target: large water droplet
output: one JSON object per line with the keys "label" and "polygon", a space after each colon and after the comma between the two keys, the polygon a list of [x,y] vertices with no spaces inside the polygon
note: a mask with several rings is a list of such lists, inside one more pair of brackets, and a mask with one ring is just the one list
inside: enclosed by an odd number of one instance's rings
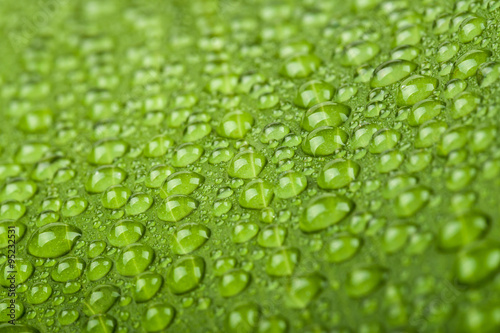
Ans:
{"label": "large water droplet", "polygon": [[254,178],[258,176],[266,164],[266,160],[265,156],[258,152],[250,151],[246,151],[237,154],[230,162],[228,168],[228,172],[229,176],[237,178],[248,179]]}
{"label": "large water droplet", "polygon": [[349,199],[341,195],[325,194],[316,197],[310,201],[304,211],[301,219],[300,220],[300,229],[305,232],[312,232],[322,230],[339,222],[354,210],[354,203]]}
{"label": "large water droplet", "polygon": [[231,297],[240,294],[247,287],[250,282],[250,274],[242,269],[234,269],[227,272],[220,278],[219,287],[220,293],[222,297]]}
{"label": "large water droplet", "polygon": [[196,288],[201,282],[205,273],[205,263],[202,257],[194,256],[184,256],[177,260],[170,269],[167,275],[167,284],[172,292],[175,294],[184,294]]}
{"label": "large water droplet", "polygon": [[116,261],[116,268],[119,273],[124,276],[134,276],[139,274],[146,270],[147,268],[152,262],[154,258],[154,250],[150,246],[142,244],[132,244],[127,246],[121,250]]}
{"label": "large water droplet", "polygon": [[305,153],[312,156],[327,156],[333,154],[337,150],[344,147],[347,143],[349,136],[342,128],[325,126],[317,128],[308,134],[307,138],[303,141],[302,148]]}
{"label": "large water droplet", "polygon": [[177,254],[187,254],[193,252],[199,248],[210,238],[211,232],[209,228],[201,224],[194,223],[190,223],[182,226],[177,229],[173,236],[172,243],[172,251]]}
{"label": "large water droplet", "polygon": [[274,195],[273,186],[268,182],[264,180],[260,179],[254,179],[247,184],[243,189],[239,197],[239,203],[242,207],[252,209],[261,209],[269,206],[272,200]]}
{"label": "large water droplet", "polygon": [[349,295],[350,296],[355,298],[364,297],[372,293],[385,282],[385,270],[380,267],[376,266],[367,266],[363,267],[356,268],[351,271],[347,274],[346,288]]}
{"label": "large water droplet", "polygon": [[77,240],[82,236],[82,232],[74,226],[62,223],[52,223],[44,226],[35,231],[28,243],[28,251],[31,255],[42,258],[57,258],[71,251]]}
{"label": "large water droplet", "polygon": [[105,191],[109,187],[114,185],[118,185],[124,181],[127,175],[126,171],[118,167],[108,166],[104,166],[95,170],[89,177],[85,185],[86,192],[95,193],[99,193]]}
{"label": "large water droplet", "polygon": [[371,79],[370,84],[372,88],[381,87],[387,86],[397,82],[407,77],[417,68],[417,64],[413,62],[405,60],[401,60],[391,60],[383,63],[376,68]]}
{"label": "large water droplet", "polygon": [[277,250],[270,255],[266,263],[266,271],[268,275],[273,276],[287,276],[292,275],[299,261],[300,257],[300,252],[298,249],[290,247],[284,247]]}
{"label": "large water droplet", "polygon": [[317,183],[318,181],[318,186],[324,189],[336,189],[344,187],[350,184],[354,180],[356,179],[359,174],[360,170],[360,165],[353,161],[349,160],[338,159],[340,160],[335,160],[328,163],[323,167],[318,176]]}
{"label": "large water droplet", "polygon": [[301,125],[304,129],[308,131],[312,131],[320,127],[327,126],[335,127],[340,125],[346,121],[351,113],[351,108],[343,104],[332,102],[323,102],[315,105],[309,109],[302,120]]}
{"label": "large water droplet", "polygon": [[457,275],[458,280],[462,283],[470,285],[479,283],[489,278],[500,269],[500,247],[496,244],[486,242],[475,244],[459,254],[457,259],[455,271]]}
{"label": "large water droplet", "polygon": [[52,269],[51,276],[54,281],[61,282],[65,282],[77,279],[82,275],[86,265],[84,260],[78,257],[71,257],[60,260],[56,266]]}
{"label": "large water droplet", "polygon": [[169,326],[173,319],[175,315],[175,309],[171,306],[167,304],[155,304],[148,307],[143,315],[142,320],[142,327],[148,332],[157,332],[161,331],[165,329]]}
{"label": "large water droplet", "polygon": [[181,220],[191,214],[198,206],[197,201],[185,195],[173,195],[164,200],[160,205],[157,211],[158,217],[160,219],[167,222],[177,222]]}
{"label": "large water droplet", "polygon": [[135,277],[134,282],[134,287],[133,292],[134,300],[139,303],[148,301],[154,297],[162,286],[163,280],[162,276],[157,273],[153,272],[144,272]]}

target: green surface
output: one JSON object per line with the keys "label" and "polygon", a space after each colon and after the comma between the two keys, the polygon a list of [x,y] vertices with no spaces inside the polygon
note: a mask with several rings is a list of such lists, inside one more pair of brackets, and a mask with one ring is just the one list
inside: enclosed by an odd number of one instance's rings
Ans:
{"label": "green surface", "polygon": [[[414,332],[487,333],[500,331],[500,139],[500,0],[418,1],[401,0],[215,1],[203,0],[143,1],[3,1],[0,5],[0,50],[0,310],[0,332],[316,332]],[[7,322],[12,296],[9,270],[15,268],[15,327]],[[8,254],[9,229],[15,231],[16,247],[15,262]]]}

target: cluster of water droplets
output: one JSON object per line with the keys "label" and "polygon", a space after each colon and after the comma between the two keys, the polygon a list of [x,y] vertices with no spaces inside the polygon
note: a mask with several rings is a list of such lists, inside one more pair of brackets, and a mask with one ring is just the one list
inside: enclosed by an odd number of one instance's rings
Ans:
{"label": "cluster of water droplets", "polygon": [[[496,0],[419,1],[395,0],[312,1],[240,2],[195,0],[159,3],[82,1],[62,7],[53,21],[13,58],[11,71],[0,77],[0,249],[0,331],[5,332],[262,332],[496,332],[500,327],[498,295],[500,288],[499,197],[500,157],[499,138],[500,82],[500,2]],[[16,326],[10,326],[8,235],[11,226],[16,232]]]}

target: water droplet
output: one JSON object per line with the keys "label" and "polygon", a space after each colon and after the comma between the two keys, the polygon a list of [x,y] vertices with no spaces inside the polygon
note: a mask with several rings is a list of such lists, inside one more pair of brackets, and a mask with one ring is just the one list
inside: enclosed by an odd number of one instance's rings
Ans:
{"label": "water droplet", "polygon": [[396,197],[394,204],[394,208],[395,212],[398,217],[408,217],[412,216],[427,205],[428,201],[430,200],[431,192],[429,189],[423,186],[416,186],[403,192]]}
{"label": "water droplet", "polygon": [[279,96],[277,94],[273,93],[267,93],[260,96],[258,102],[258,108],[262,110],[267,109],[269,109],[275,107],[279,104],[280,100]]}
{"label": "water droplet", "polygon": [[128,220],[124,220],[115,223],[110,229],[107,238],[109,242],[112,246],[119,247],[123,247],[135,243],[142,238],[145,232],[145,227],[141,223]]}
{"label": "water droplet", "polygon": [[90,193],[100,193],[105,191],[109,187],[114,185],[118,185],[125,180],[127,175],[126,171],[118,167],[108,166],[103,166],[95,170],[89,177],[85,185],[86,191]]}
{"label": "water droplet", "polygon": [[429,76],[419,75],[413,75],[402,82],[397,92],[397,97],[396,97],[398,105],[412,105],[430,96],[437,87],[438,85],[438,80],[434,78]]}
{"label": "water droplet", "polygon": [[215,261],[213,268],[214,270],[214,274],[217,276],[221,276],[228,271],[232,269],[236,266],[237,260],[233,257],[221,257]]}
{"label": "water droplet", "polygon": [[[32,171],[31,176],[32,179],[37,181],[52,180],[57,181],[54,178],[60,177],[62,172],[65,170],[69,172],[72,161],[68,159],[56,156],[44,159],[38,162],[34,170]],[[68,180],[72,178],[71,176]]]}
{"label": "water droplet", "polygon": [[51,274],[52,279],[57,282],[65,282],[77,279],[81,276],[85,268],[85,261],[78,257],[69,257],[63,259],[58,262],[56,266],[52,269]]}
{"label": "water droplet", "polygon": [[410,126],[418,126],[438,116],[446,107],[444,103],[438,100],[428,99],[430,100],[425,100],[421,101],[414,105],[408,115],[407,121]]}
{"label": "water droplet", "polygon": [[151,188],[159,188],[170,175],[175,171],[171,166],[165,165],[157,165],[153,167],[152,167],[145,181],[145,186]]}
{"label": "water droplet", "polygon": [[494,62],[483,63],[479,68],[477,72],[477,81],[481,88],[487,87],[493,84],[499,80],[500,76],[500,63],[494,61]]}
{"label": "water droplet", "polygon": [[[24,306],[21,302],[17,301],[12,304],[11,301],[14,298],[5,298],[0,300],[0,323],[4,322],[7,324],[0,324],[0,328],[2,332],[17,333],[24,333],[39,332],[38,330],[30,329],[23,325],[21,326],[15,321],[21,318],[24,314],[25,310]],[[14,319],[16,324],[6,323]],[[10,316],[12,310],[13,318]],[[2,325],[8,325],[7,327]]]}
{"label": "water droplet", "polygon": [[446,176],[446,180],[445,184],[448,189],[455,192],[461,190],[470,184],[474,179],[477,173],[477,169],[471,166],[462,166],[457,168],[449,170]]}
{"label": "water droplet", "polygon": [[177,222],[181,220],[191,214],[198,206],[198,202],[194,199],[185,195],[174,195],[166,198],[161,204],[157,211],[158,219],[168,222]]}
{"label": "water droplet", "polygon": [[441,139],[438,145],[436,150],[439,155],[443,156],[447,156],[453,151],[461,148],[465,146],[468,142],[471,128],[467,126],[459,126],[451,128],[447,131],[441,135]]}
{"label": "water droplet", "polygon": [[0,164],[0,180],[4,180],[10,177],[14,177],[19,175],[22,171],[22,166],[18,164],[10,163],[8,164]]}
{"label": "water droplet", "polygon": [[192,143],[186,143],[179,146],[175,149],[174,154],[172,158],[172,166],[177,167],[185,167],[196,162],[200,158],[204,151],[203,147],[201,145]]}
{"label": "water droplet", "polygon": [[284,123],[275,122],[274,123],[268,124],[263,130],[260,140],[263,143],[268,143],[274,141],[279,141],[283,139],[290,131],[289,127],[283,124]]}
{"label": "water droplet", "polygon": [[313,156],[327,156],[332,154],[338,149],[342,148],[346,145],[349,135],[342,128],[325,126],[317,128],[308,134],[307,138],[303,141],[302,146],[303,151],[307,154]]}
{"label": "water droplet", "polygon": [[339,88],[337,92],[335,100],[338,102],[343,103],[348,101],[352,98],[357,95],[358,91],[358,88],[354,85],[346,85],[339,87]]}
{"label": "water droplet", "polygon": [[206,88],[209,92],[214,94],[218,93],[226,95],[230,95],[234,93],[238,84],[239,77],[234,74],[225,74],[214,78],[207,84]]}
{"label": "water droplet", "polygon": [[285,199],[294,197],[300,194],[306,189],[307,185],[307,179],[304,175],[299,172],[295,171],[287,171],[279,178],[277,186],[275,188],[275,193],[278,198]]}
{"label": "water droplet", "polygon": [[314,54],[304,54],[302,55],[296,55],[291,57],[287,59],[281,68],[281,74],[290,78],[304,78],[310,76],[313,72],[317,71],[320,66],[322,61],[319,57]]}
{"label": "water droplet", "polygon": [[347,292],[351,297],[356,298],[364,297],[372,293],[379,287],[384,283],[386,274],[384,269],[380,267],[376,266],[367,266],[365,267],[359,267],[352,270],[347,274],[347,278],[346,285]]}
{"label": "water droplet", "polygon": [[242,269],[235,269],[227,271],[220,279],[219,282],[219,287],[220,293],[222,297],[231,297],[239,294],[244,291],[250,282],[250,274]]}
{"label": "water droplet", "polygon": [[194,256],[185,256],[178,259],[172,266],[167,275],[167,284],[172,292],[175,294],[184,294],[198,287],[204,277],[205,271],[205,263],[202,257]]}
{"label": "water droplet", "polygon": [[58,320],[60,324],[64,326],[68,326],[72,324],[79,319],[80,315],[78,311],[74,309],[64,309],[59,312],[58,316]]}
{"label": "water droplet", "polygon": [[349,235],[343,235],[337,237],[331,241],[326,245],[325,254],[326,259],[330,262],[335,263],[343,262],[348,260],[355,256],[359,250],[361,246],[362,242],[358,237]]}
{"label": "water droplet", "polygon": [[227,332],[232,333],[248,333],[255,332],[258,326],[259,321],[261,314],[258,306],[252,303],[246,303],[238,305],[234,308],[227,314],[226,319],[226,326]]}
{"label": "water droplet", "polygon": [[199,248],[210,238],[211,232],[209,228],[203,225],[195,223],[190,223],[182,226],[178,228],[175,232],[173,236],[172,247],[172,251],[177,254],[187,254],[193,252]]}
{"label": "water droplet", "polygon": [[52,110],[35,110],[37,111],[32,111],[22,115],[19,121],[18,125],[19,129],[27,133],[41,133],[47,131],[52,125],[54,118]]}
{"label": "water droplet", "polygon": [[372,88],[381,87],[387,86],[397,82],[407,77],[417,68],[417,64],[406,60],[390,60],[379,65],[375,70],[371,79],[370,84]]}
{"label": "water droplet", "polygon": [[442,96],[447,99],[452,99],[465,90],[467,86],[467,84],[464,80],[460,79],[453,79],[449,81],[448,81],[443,92],[442,91]]}
{"label": "water droplet", "polygon": [[442,63],[450,60],[456,55],[460,48],[460,46],[457,42],[447,41],[440,45],[436,55],[436,61]]}
{"label": "water droplet", "polygon": [[[15,277],[15,284],[18,285],[22,284],[30,278],[34,271],[33,264],[29,260],[19,257],[18,256],[12,266],[8,261],[2,266],[0,277],[0,285],[6,287],[10,287],[12,282],[10,278],[14,275]],[[16,273],[10,273],[14,271]]]}
{"label": "water droplet", "polygon": [[458,35],[460,42],[465,43],[471,42],[477,37],[481,35],[483,31],[486,27],[486,20],[481,17],[469,17],[464,20],[461,24],[459,30]]}
{"label": "water droplet", "polygon": [[380,53],[380,48],[377,44],[369,41],[358,41],[350,44],[345,47],[342,53],[341,58],[341,62],[343,66],[358,66],[364,64],[368,62]]}
{"label": "water droplet", "polygon": [[134,283],[133,296],[135,301],[139,303],[148,301],[154,297],[157,294],[163,283],[163,277],[157,273],[153,272],[144,272],[134,278]]}
{"label": "water droplet", "polygon": [[332,102],[326,102],[317,104],[310,108],[304,116],[301,123],[301,127],[307,131],[312,131],[320,127],[326,126],[330,126],[335,127],[340,125],[344,123],[348,118],[351,112],[351,108],[343,104]]}
{"label": "water droplet", "polygon": [[109,164],[113,163],[116,159],[123,156],[128,150],[129,146],[126,142],[122,140],[109,139],[107,140],[101,141],[95,144],[92,149],[87,158],[88,162],[92,164],[103,165]]}
{"label": "water droplet", "polygon": [[312,232],[321,230],[339,222],[354,210],[354,203],[349,199],[341,195],[325,194],[316,197],[309,202],[303,213],[300,223],[300,229],[305,232]]}
{"label": "water droplet", "polygon": [[174,143],[173,139],[166,135],[157,135],[149,142],[145,145],[143,153],[144,153],[144,156],[152,158],[155,157],[159,157],[164,155],[173,147]]}
{"label": "water droplet", "polygon": [[487,217],[481,214],[475,213],[469,213],[458,217],[448,222],[441,227],[438,234],[438,242],[441,249],[446,250],[456,250],[484,236],[487,232],[489,228],[489,222]]}
{"label": "water droplet", "polygon": [[459,282],[470,285],[479,283],[487,279],[497,272],[500,267],[500,246],[486,242],[482,242],[473,245],[458,255],[455,270]]}
{"label": "water droplet", "polygon": [[218,148],[214,150],[209,158],[209,163],[212,164],[218,164],[230,161],[233,157],[234,153],[231,149],[227,148]]}
{"label": "water droplet", "polygon": [[229,164],[228,168],[228,172],[229,176],[237,178],[245,179],[249,179],[257,177],[260,173],[266,164],[266,160],[265,156],[258,152],[250,151],[245,151],[240,153],[239,153],[233,158]]}
{"label": "water droplet", "polygon": [[273,186],[268,182],[264,180],[260,179],[254,179],[247,184],[243,189],[239,197],[239,203],[242,207],[252,209],[261,209],[266,207],[270,204],[272,200],[274,195]]}
{"label": "water droplet", "polygon": [[41,160],[50,150],[50,146],[44,143],[38,142],[33,142],[31,143],[26,143],[19,147],[14,157],[15,163],[28,164],[32,164],[37,162]]}
{"label": "water droplet", "polygon": [[252,115],[244,111],[234,111],[226,114],[221,121],[221,122],[217,129],[217,133],[221,136],[226,138],[235,139],[239,139],[243,138],[246,134],[252,127],[254,123],[254,119]]}
{"label": "water droplet", "polygon": [[259,234],[257,242],[261,246],[267,248],[278,247],[282,246],[285,240],[287,234],[287,230],[285,227],[278,225],[270,225],[263,229]]}
{"label": "water droplet", "polygon": [[242,221],[235,225],[232,231],[232,241],[235,243],[243,243],[248,241],[255,237],[258,233],[260,228],[259,227],[256,223],[246,221]]}
{"label": "water droplet", "polygon": [[456,119],[464,117],[468,115],[472,112],[476,110],[479,103],[480,99],[476,94],[468,92],[462,92],[454,98],[452,107],[450,112],[453,119]]}
{"label": "water droplet", "polygon": [[442,134],[446,131],[448,127],[447,123],[440,121],[436,121],[432,120],[424,124],[420,127],[415,140],[415,148],[425,148],[430,147],[434,144],[440,139]]}
{"label": "water droplet", "polygon": [[212,129],[211,125],[201,122],[197,122],[189,125],[185,128],[183,137],[183,141],[186,142],[192,142],[203,139],[205,137],[211,133]]}
{"label": "water droplet", "polygon": [[109,315],[105,314],[99,314],[90,316],[84,328],[86,333],[112,333],[116,330],[117,322],[115,318]]}
{"label": "water droplet", "polygon": [[62,215],[66,217],[70,217],[77,216],[81,214],[85,211],[88,206],[88,202],[85,198],[81,197],[74,197],[67,199],[64,203],[61,210]]}
{"label": "water droplet", "polygon": [[28,251],[31,255],[42,258],[57,258],[71,251],[75,244],[78,238],[82,237],[82,232],[77,228],[71,225],[62,223],[52,223],[44,226],[35,231],[28,243]]}
{"label": "water droplet", "polygon": [[86,296],[82,304],[83,308],[83,312],[89,316],[97,314],[104,314],[109,311],[118,300],[120,296],[120,289],[116,286],[104,284],[105,285],[100,285],[92,289]]}
{"label": "water droplet", "polygon": [[318,176],[317,182],[319,187],[325,189],[336,189],[344,187],[350,184],[354,180],[356,179],[359,174],[360,170],[360,166],[356,162],[349,160],[340,159],[329,162],[323,167]]}
{"label": "water droplet", "polygon": [[394,129],[382,129],[373,135],[373,137],[370,143],[369,149],[370,153],[375,154],[379,154],[385,151],[395,148],[401,137],[401,133]]}
{"label": "water droplet", "polygon": [[378,125],[372,124],[361,125],[355,132],[354,135],[351,140],[351,145],[353,149],[363,148],[367,146],[370,142],[372,138],[372,137],[379,129]]}
{"label": "water droplet", "polygon": [[33,181],[20,179],[7,183],[0,192],[0,202],[3,201],[12,200],[21,202],[29,199],[33,197],[37,191],[38,187]]}
{"label": "water droplet", "polygon": [[377,162],[377,170],[381,173],[388,173],[395,170],[399,168],[403,162],[405,157],[399,150],[390,150],[382,154]]}
{"label": "water droplet", "polygon": [[35,305],[41,304],[48,300],[49,298],[52,294],[52,288],[49,284],[45,283],[41,282],[43,283],[36,283],[31,287],[27,293],[26,298],[29,303]]}
{"label": "water droplet", "polygon": [[204,182],[205,178],[201,175],[195,172],[189,171],[181,171],[170,175],[162,186],[160,193],[161,197],[165,198],[168,196],[181,194],[184,195],[189,195],[199,187]]}
{"label": "water droplet", "polygon": [[398,47],[397,47],[391,51],[391,59],[394,60],[398,59],[403,60],[411,61],[418,57],[421,53],[420,49],[412,45],[402,45]]}
{"label": "water droplet", "polygon": [[110,271],[113,265],[113,263],[109,258],[103,257],[96,257],[96,258],[92,260],[88,266],[88,270],[87,275],[90,281],[96,281],[101,279],[105,277]]}
{"label": "water droplet", "polygon": [[123,185],[114,185],[105,190],[103,194],[101,200],[103,207],[110,209],[117,209],[123,207],[127,202],[131,194],[131,190]]}
{"label": "water droplet", "polygon": [[[13,242],[8,242],[13,238],[18,242],[22,240],[25,234],[27,229],[26,225],[20,222],[16,222],[12,220],[4,220],[0,222],[0,249],[6,248]],[[12,232],[12,228],[14,228],[14,232]]]}
{"label": "water droplet", "polygon": [[300,253],[298,249],[290,247],[284,247],[277,250],[270,255],[266,263],[266,273],[271,276],[276,276],[276,277],[292,275],[299,261],[300,257]]}
{"label": "water droplet", "polygon": [[153,304],[148,307],[144,313],[142,317],[142,327],[148,332],[158,332],[163,330],[167,328],[171,323],[174,318],[175,314],[175,309],[171,306],[167,304]]}
{"label": "water droplet", "polygon": [[303,309],[307,307],[321,291],[323,286],[324,279],[318,274],[312,274],[308,275],[295,277],[289,282],[286,288],[287,292],[287,299],[289,306],[295,309]]}
{"label": "water droplet", "polygon": [[418,45],[424,33],[422,26],[415,24],[409,24],[411,25],[406,25],[402,28],[397,31],[394,39],[393,46],[412,45]]}
{"label": "water droplet", "polygon": [[317,80],[313,80],[301,85],[295,98],[294,103],[299,106],[305,108],[309,108],[319,103],[330,101],[333,97],[335,89],[331,84],[321,81]]}
{"label": "water droplet", "polygon": [[491,53],[490,51],[482,50],[471,50],[463,55],[455,62],[453,71],[451,77],[453,79],[457,78],[461,79],[465,79],[474,75],[475,75],[480,65],[486,62]]}
{"label": "water droplet", "polygon": [[393,225],[387,228],[384,233],[382,242],[382,246],[385,252],[390,254],[395,253],[402,250],[407,243],[409,239],[412,235],[416,234],[417,228],[413,225],[409,223]]}
{"label": "water droplet", "polygon": [[141,214],[147,211],[152,206],[153,202],[153,198],[149,194],[140,192],[138,193],[134,193],[130,198],[125,208],[126,213],[131,216]]}
{"label": "water droplet", "polygon": [[145,271],[152,262],[154,258],[154,250],[150,246],[142,244],[131,244],[122,249],[119,253],[118,257],[116,261],[116,268],[119,273],[124,276],[134,276],[139,274]]}

